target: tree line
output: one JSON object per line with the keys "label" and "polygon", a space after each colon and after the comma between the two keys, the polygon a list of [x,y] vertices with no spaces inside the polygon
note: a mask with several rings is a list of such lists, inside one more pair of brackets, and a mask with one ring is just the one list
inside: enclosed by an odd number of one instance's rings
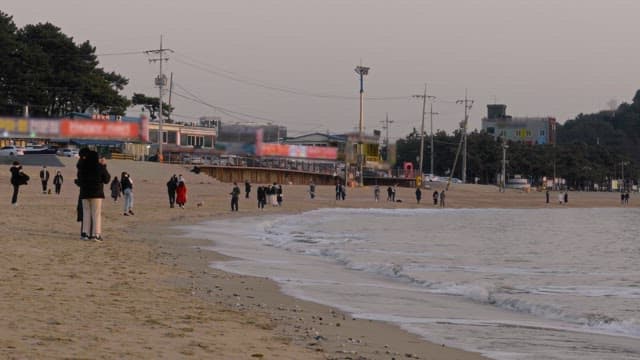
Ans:
{"label": "tree line", "polygon": [[[107,71],[100,67],[95,47],[88,41],[76,44],[73,38],[63,33],[61,29],[50,23],[29,24],[20,29],[16,26],[11,16],[0,11],[0,115],[23,116],[28,105],[30,117],[63,117],[73,112],[123,115],[131,105],[140,105],[149,112],[152,119],[156,118],[159,108],[159,98],[136,94],[130,99],[121,93],[130,80],[114,71]],[[163,103],[163,114],[168,117],[172,109]]]}
{"label": "tree line", "polygon": [[[557,144],[529,145],[520,142],[508,141],[506,172],[508,177],[520,175],[531,180],[533,184],[541,184],[543,177],[551,178],[555,173],[557,177],[564,178],[569,186],[575,189],[591,188],[593,184],[606,185],[613,179],[620,179],[624,176],[626,182],[638,184],[638,166],[640,160],[640,93],[638,89],[631,104],[623,103],[614,110],[588,114],[580,114],[576,118],[557,125]],[[468,158],[467,169],[467,180],[478,178],[480,183],[489,184],[496,184],[502,169],[502,141],[498,141],[491,135],[476,130],[467,135]],[[460,140],[461,132],[457,130],[450,134],[440,130],[434,134],[435,159],[434,164],[435,173],[439,175],[447,175],[451,173],[455,155]],[[396,142],[396,163],[400,166],[405,162],[417,163],[420,145],[420,133],[414,129],[410,134]],[[428,135],[425,139],[424,169],[431,169],[429,142]],[[462,178],[460,161],[452,176]]]}

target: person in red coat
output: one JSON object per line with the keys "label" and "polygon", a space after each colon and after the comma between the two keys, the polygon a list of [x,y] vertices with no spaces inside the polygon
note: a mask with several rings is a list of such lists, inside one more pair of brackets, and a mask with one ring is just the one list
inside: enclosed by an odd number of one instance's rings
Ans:
{"label": "person in red coat", "polygon": [[176,189],[176,202],[180,208],[184,208],[185,203],[186,205],[187,197],[187,188],[184,181],[179,181],[178,185]]}

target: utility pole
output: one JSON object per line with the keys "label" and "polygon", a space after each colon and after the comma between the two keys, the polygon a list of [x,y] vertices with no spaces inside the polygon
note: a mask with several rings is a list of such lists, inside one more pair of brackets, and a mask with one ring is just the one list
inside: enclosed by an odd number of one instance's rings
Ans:
{"label": "utility pole", "polygon": [[386,114],[386,119],[382,121],[383,125],[382,127],[386,132],[384,144],[385,144],[385,150],[386,152],[385,157],[385,161],[388,161],[389,145],[389,125],[394,122],[393,120],[389,120],[389,117],[387,112]]}
{"label": "utility pole", "polygon": [[355,68],[355,72],[359,75],[360,83],[360,105],[359,128],[358,151],[359,172],[360,171],[359,181],[359,185],[362,186],[364,185],[364,168],[365,158],[363,148],[363,121],[364,117],[363,110],[364,86],[364,76],[369,74],[368,73],[371,68],[360,65]]}
{"label": "utility pole", "polygon": [[155,80],[155,84],[159,89],[159,111],[158,116],[159,120],[158,137],[158,161],[162,162],[163,160],[163,96],[164,88],[167,84],[167,77],[163,73],[163,62],[170,59],[164,55],[168,52],[174,52],[170,49],[163,48],[162,35],[160,41],[160,48],[155,50],[149,50],[144,52],[148,55],[157,55],[157,57],[149,59],[149,62],[159,62],[159,74]]}
{"label": "utility pole", "polygon": [[466,184],[467,168],[467,133],[468,117],[468,113],[472,106],[474,101],[468,98],[467,94],[467,90],[465,88],[465,99],[456,101],[457,104],[464,104],[465,109],[465,113],[462,128],[463,153],[462,168],[462,182]]}
{"label": "utility pole", "polygon": [[[434,175],[434,151],[435,153],[434,144],[433,122],[433,115],[439,115],[439,113],[433,111],[433,101],[431,101],[430,104],[430,113],[429,111],[430,117],[430,145],[431,151],[430,156],[431,154],[430,162],[431,160],[430,173],[432,175]],[[435,99],[435,97],[432,98]]]}
{"label": "utility pole", "polygon": [[502,147],[503,151],[502,166],[502,171],[500,183],[500,191],[503,192],[505,191],[506,181],[506,151],[508,147],[508,146],[505,141],[504,143],[503,141]]}
{"label": "utility pole", "polygon": [[424,159],[423,161],[424,149],[424,125],[426,110],[426,101],[435,99],[435,96],[427,96],[427,86],[425,83],[424,94],[422,95],[414,95],[411,97],[422,99],[423,101],[422,112],[422,116],[420,136],[420,141],[419,166],[419,175],[422,180],[423,174],[423,167]]}
{"label": "utility pole", "polygon": [[[172,100],[173,84],[173,73],[172,71],[170,75],[169,88],[169,94],[168,101],[169,109],[171,109]],[[171,111],[170,111],[167,119],[169,123],[172,123],[173,122],[171,118]]]}

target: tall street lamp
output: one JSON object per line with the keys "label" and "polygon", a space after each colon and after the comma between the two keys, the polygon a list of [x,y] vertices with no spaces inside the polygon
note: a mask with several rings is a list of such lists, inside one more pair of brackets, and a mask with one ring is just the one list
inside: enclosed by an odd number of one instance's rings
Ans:
{"label": "tall street lamp", "polygon": [[362,186],[364,185],[363,177],[364,179],[364,163],[363,140],[363,112],[364,82],[364,76],[369,74],[368,73],[371,68],[360,65],[355,68],[355,72],[360,75],[360,100],[359,123],[358,153],[359,170],[360,174],[359,179],[359,185]]}

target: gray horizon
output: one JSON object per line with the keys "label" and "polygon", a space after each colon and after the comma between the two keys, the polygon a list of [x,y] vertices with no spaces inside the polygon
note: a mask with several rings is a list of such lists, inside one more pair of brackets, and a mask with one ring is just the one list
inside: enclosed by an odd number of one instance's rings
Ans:
{"label": "gray horizon", "polygon": [[[247,122],[244,116],[234,117],[179,96],[197,97],[208,104],[251,116],[258,124],[271,121],[288,127],[290,137],[310,132],[343,132],[357,130],[359,115],[359,79],[353,68],[361,63],[372,68],[365,80],[364,124],[367,132],[380,129],[387,113],[392,121],[389,131],[391,139],[403,137],[420,126],[422,104],[412,94],[422,94],[426,82],[429,95],[436,95],[434,128],[452,132],[464,116],[464,107],[454,102],[465,97],[465,88],[474,103],[470,113],[470,130],[480,127],[480,119],[485,116],[487,103],[506,103],[508,114],[515,116],[552,116],[562,123],[580,114],[609,109],[612,103],[629,102],[640,86],[634,83],[640,52],[634,45],[640,2],[628,1],[567,0],[401,1],[303,1],[285,0],[257,1],[243,0],[211,2],[196,0],[175,3],[117,0],[106,2],[6,0],[1,10],[13,18],[18,27],[43,22],[53,23],[77,43],[89,40],[99,55],[100,66],[131,79],[123,94],[130,96],[135,92],[158,97],[153,81],[158,72],[158,63],[149,63],[142,50],[158,49],[161,35],[165,46],[175,51],[164,68],[166,75],[173,73],[175,83],[173,101],[175,119],[193,120],[201,116],[221,116],[224,123]],[[429,115],[425,127],[429,132]]]}

